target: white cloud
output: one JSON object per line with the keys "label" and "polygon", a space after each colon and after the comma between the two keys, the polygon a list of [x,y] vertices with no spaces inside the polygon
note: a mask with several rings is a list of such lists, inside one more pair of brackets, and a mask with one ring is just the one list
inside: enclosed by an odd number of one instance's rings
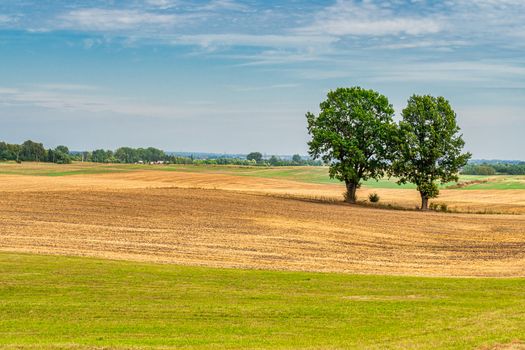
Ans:
{"label": "white cloud", "polygon": [[62,111],[89,112],[93,113],[108,112],[120,114],[141,116],[164,117],[186,117],[192,112],[199,111],[193,107],[191,110],[172,106],[138,103],[132,100],[110,97],[98,94],[88,94],[86,91],[86,86],[81,86],[65,84],[48,84],[46,85],[36,85],[32,88],[20,88],[0,87],[0,105],[7,106],[25,106],[29,105],[34,106]]}
{"label": "white cloud", "polygon": [[47,90],[66,91],[92,91],[99,90],[99,88],[95,86],[91,85],[79,84],[54,83],[49,83],[47,84],[32,84],[31,86],[34,88]]}
{"label": "white cloud", "polygon": [[303,33],[314,33],[338,36],[387,36],[404,34],[409,35],[433,34],[442,31],[444,26],[441,20],[431,17],[421,17],[420,15],[406,14],[395,14],[391,8],[383,7],[373,1],[367,1],[359,2],[351,0],[338,0],[335,4],[326,8],[319,13],[316,17],[313,24],[296,30]]}
{"label": "white cloud", "polygon": [[432,83],[443,82],[453,84],[462,82],[465,83],[474,83],[478,84],[483,83],[491,85],[497,83],[506,86],[512,81],[525,78],[525,68],[516,65],[496,63],[470,62],[468,61],[453,61],[451,62],[445,62],[423,63],[421,62],[408,64],[392,65],[382,73],[375,76],[372,81],[388,82],[386,81]]}
{"label": "white cloud", "polygon": [[0,25],[4,24],[8,24],[16,22],[16,18],[9,16],[0,14]]}
{"label": "white cloud", "polygon": [[172,8],[178,5],[178,1],[170,0],[147,0],[145,1],[146,5],[147,5],[160,9],[167,9]]}
{"label": "white cloud", "polygon": [[87,9],[77,9],[60,16],[61,23],[57,26],[68,29],[92,31],[116,31],[142,28],[147,27],[155,28],[158,27],[170,27],[183,24],[188,18],[185,16],[180,16],[173,14],[163,14],[137,10],[129,9],[108,9],[91,8]]}
{"label": "white cloud", "polygon": [[281,84],[263,85],[255,86],[233,85],[227,85],[226,87],[236,92],[243,92],[262,91],[266,90],[285,89],[292,89],[296,88],[300,86],[300,84],[294,83],[285,83]]}
{"label": "white cloud", "polygon": [[229,46],[241,46],[285,48],[302,48],[312,46],[327,45],[337,39],[325,36],[307,35],[262,35],[240,34],[231,33],[233,34],[209,34],[187,35],[183,35],[174,40],[173,44],[197,45],[205,48]]}
{"label": "white cloud", "polygon": [[[67,113],[71,112],[71,117],[83,113],[108,113],[137,117],[175,119],[190,119],[194,117],[210,117],[221,113],[237,118],[252,115],[256,110],[252,106],[242,107],[220,106],[213,102],[186,101],[182,103],[164,104],[139,102],[135,99],[109,96],[106,91],[98,91],[96,87],[81,85],[59,84],[46,84],[36,85],[29,88],[9,87],[0,87],[0,107],[38,107]],[[285,88],[289,86],[285,85],[274,85],[274,88]],[[281,108],[277,107],[273,112],[282,112]]]}
{"label": "white cloud", "polygon": [[465,40],[428,40],[416,39],[414,40],[406,40],[400,41],[393,43],[379,45],[374,48],[383,49],[391,49],[395,50],[400,49],[420,49],[422,48],[436,50],[449,50],[450,48],[459,47],[469,46],[471,44]]}
{"label": "white cloud", "polygon": [[525,81],[525,67],[517,64],[507,63],[471,61],[453,61],[427,62],[423,60],[412,60],[408,63],[404,60],[391,60],[387,62],[380,60],[370,60],[366,62],[359,60],[348,61],[335,59],[330,62],[330,68],[293,68],[289,71],[300,79],[316,80],[335,79],[352,79],[356,78],[370,82],[382,84],[392,82],[404,85],[414,83],[429,86],[439,84],[443,84],[456,87],[460,84],[479,87],[494,87],[509,88],[524,85],[520,82]]}
{"label": "white cloud", "polygon": [[242,11],[246,10],[249,8],[247,6],[243,5],[231,0],[212,0],[207,4],[203,6],[202,6],[198,8],[202,10],[213,11],[221,10]]}

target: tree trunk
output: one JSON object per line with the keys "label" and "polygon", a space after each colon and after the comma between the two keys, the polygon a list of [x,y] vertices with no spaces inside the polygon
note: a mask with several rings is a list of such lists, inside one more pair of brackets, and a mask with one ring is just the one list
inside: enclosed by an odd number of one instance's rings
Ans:
{"label": "tree trunk", "polygon": [[423,211],[427,211],[428,209],[428,201],[429,199],[426,194],[422,193],[420,193],[421,197],[421,210]]}
{"label": "tree trunk", "polygon": [[354,204],[356,203],[356,195],[357,185],[354,183],[350,182],[346,182],[346,188],[347,190],[345,198],[346,202]]}

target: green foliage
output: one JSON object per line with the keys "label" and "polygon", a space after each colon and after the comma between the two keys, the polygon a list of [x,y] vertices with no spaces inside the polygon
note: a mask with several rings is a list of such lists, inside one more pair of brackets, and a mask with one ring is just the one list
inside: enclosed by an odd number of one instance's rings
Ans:
{"label": "green foliage", "polygon": [[44,161],[46,158],[46,151],[42,143],[38,143],[28,140],[21,145],[20,160],[27,161]]}
{"label": "green foliage", "polygon": [[399,177],[399,184],[410,182],[416,184],[422,199],[422,209],[427,209],[428,199],[437,197],[439,193],[438,182],[445,183],[458,180],[458,173],[471,157],[471,153],[461,153],[464,145],[463,137],[459,133],[460,129],[456,122],[456,115],[447,100],[443,97],[423,96],[414,95],[408,100],[408,104],[401,114],[403,118],[399,125],[399,137],[397,145],[396,156],[392,166],[392,173]]}
{"label": "green foliage", "polygon": [[485,164],[481,165],[467,164],[461,171],[462,174],[469,175],[488,175],[486,176],[495,175],[496,171],[494,167],[489,165],[485,165]]}
{"label": "green foliage", "polygon": [[268,162],[269,162],[270,165],[275,166],[280,163],[280,158],[279,158],[274,155],[272,155]]}
{"label": "green foliage", "polygon": [[68,147],[63,145],[60,145],[55,148],[55,151],[60,152],[67,155],[70,153]]}
{"label": "green foliage", "polygon": [[102,163],[111,163],[115,162],[115,159],[112,151],[110,150],[99,149],[93,151],[89,160],[93,162]]}
{"label": "green foliage", "polygon": [[260,163],[262,160],[263,155],[259,152],[252,152],[248,154],[246,158],[248,159],[246,160],[252,160],[258,163]]}
{"label": "green foliage", "polygon": [[19,161],[17,160],[49,162],[61,164],[68,164],[74,161],[101,163],[119,163],[123,164],[146,163],[144,164],[161,162],[165,164],[198,165],[225,165],[258,166],[265,167],[269,165],[276,166],[297,166],[302,165],[319,166],[323,165],[319,160],[303,159],[298,155],[294,155],[293,160],[282,159],[276,156],[272,156],[268,161],[262,160],[262,154],[258,152],[254,152],[248,156],[253,159],[229,158],[225,157],[201,159],[197,159],[192,156],[188,157],[167,154],[162,150],[151,147],[145,148],[120,147],[114,152],[110,150],[98,149],[91,152],[71,152],[67,146],[60,145],[54,149],[45,150],[42,144],[31,141],[26,141],[24,145],[8,144],[4,142],[0,142],[0,161]]}
{"label": "green foliage", "polygon": [[71,158],[69,154],[64,152],[66,150],[69,152],[66,146],[60,146],[54,149],[53,151],[52,149],[47,150],[47,161],[50,162],[58,164],[70,164],[71,162]]}
{"label": "green foliage", "polygon": [[525,175],[525,163],[514,164],[504,163],[498,163],[491,165],[495,170],[496,172],[500,174],[517,175]]}
{"label": "green foliage", "polygon": [[47,156],[47,152],[44,147],[42,143],[37,143],[30,140],[26,140],[22,145],[13,144],[9,144],[4,142],[0,142],[0,160],[29,161],[46,161]]}
{"label": "green foliage", "polygon": [[368,197],[370,202],[372,203],[376,203],[379,202],[380,198],[380,197],[377,193],[373,192],[375,193],[370,193]]}
{"label": "green foliage", "polygon": [[525,175],[525,163],[510,163],[502,161],[494,163],[473,164],[469,164],[464,167],[461,172],[462,174],[471,175],[493,175],[497,174],[518,175]]}
{"label": "green foliage", "polygon": [[13,144],[9,144],[4,142],[0,142],[0,160],[6,161],[7,160],[11,160],[18,161],[20,157],[21,149],[22,149],[21,145]]}
{"label": "green foliage", "polygon": [[310,155],[315,159],[320,158],[329,166],[329,177],[345,182],[347,189],[347,197],[349,202],[356,202],[355,190],[360,186],[361,182],[370,179],[378,179],[384,176],[389,166],[390,148],[396,129],[393,120],[394,109],[386,97],[372,90],[368,90],[358,87],[340,88],[328,93],[327,99],[320,104],[321,113],[317,116],[309,112],[306,115],[308,126],[308,131],[312,138],[308,143]]}

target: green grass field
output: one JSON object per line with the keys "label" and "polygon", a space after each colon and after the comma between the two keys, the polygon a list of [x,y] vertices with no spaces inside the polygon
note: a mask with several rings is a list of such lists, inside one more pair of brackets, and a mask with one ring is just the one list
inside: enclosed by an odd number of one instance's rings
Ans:
{"label": "green grass field", "polygon": [[[25,163],[23,167],[12,163],[0,163],[0,174],[49,176],[63,176],[87,174],[98,174],[147,170],[226,174],[231,175],[284,179],[302,182],[323,184],[340,183],[337,179],[329,179],[327,167],[260,167],[238,166],[204,165],[150,165],[116,164],[76,163],[69,165],[63,165],[45,164],[45,166],[32,166]],[[458,189],[489,189],[525,189],[525,176],[498,175],[494,176],[483,176],[461,175],[460,182],[485,181],[481,183],[475,183]],[[411,184],[398,185],[395,179],[382,179],[378,181],[374,180],[365,181],[362,185],[373,188],[402,188],[415,189],[415,185]],[[447,183],[440,187],[444,188],[455,185],[455,183]]]}
{"label": "green grass field", "polygon": [[338,274],[229,270],[63,257],[0,253],[0,347],[9,348],[67,349],[72,348],[146,348],[221,349],[238,348],[261,349],[340,349],[344,348],[441,349],[473,348],[525,339],[525,279],[475,279],[362,276]]}

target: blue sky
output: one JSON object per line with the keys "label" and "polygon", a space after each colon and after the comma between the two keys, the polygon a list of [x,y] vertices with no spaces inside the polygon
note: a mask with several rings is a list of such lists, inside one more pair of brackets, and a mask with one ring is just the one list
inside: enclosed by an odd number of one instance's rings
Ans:
{"label": "blue sky", "polygon": [[173,151],[243,152],[257,150],[270,154],[306,153],[307,134],[304,115],[306,111],[317,112],[319,103],[331,88],[357,85],[378,90],[387,96],[399,114],[411,93],[442,95],[450,100],[457,113],[469,151],[477,158],[525,159],[525,0],[462,0],[320,1],[162,0],[92,1],[1,0],[0,8],[0,139],[15,143],[31,138],[52,146],[67,144],[73,149],[114,148],[120,146],[154,146]]}

